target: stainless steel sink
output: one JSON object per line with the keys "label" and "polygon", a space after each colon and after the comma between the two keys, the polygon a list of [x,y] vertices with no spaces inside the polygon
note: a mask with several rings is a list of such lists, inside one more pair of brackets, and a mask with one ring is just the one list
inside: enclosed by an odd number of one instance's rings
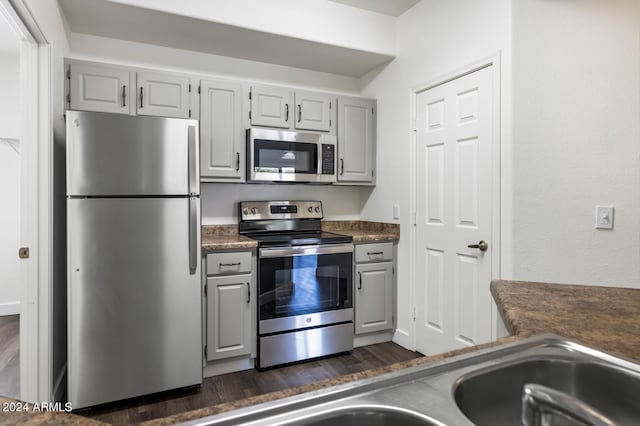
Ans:
{"label": "stainless steel sink", "polygon": [[530,383],[541,384],[575,397],[599,411],[618,424],[638,424],[640,417],[640,376],[636,373],[593,360],[576,360],[575,354],[570,354],[572,359],[535,359],[498,365],[474,372],[459,379],[454,391],[454,398],[461,411],[474,423],[479,426],[520,424],[522,390],[525,384]]}
{"label": "stainless steel sink", "polygon": [[305,426],[321,426],[325,425],[338,426],[378,426],[391,425],[414,426],[438,426],[443,425],[430,418],[419,413],[394,407],[374,405],[367,405],[361,406],[355,405],[332,409],[311,415],[305,418],[297,418],[289,424]]}
{"label": "stainless steel sink", "polygon": [[592,406],[620,425],[640,425],[640,365],[592,349],[557,336],[548,335],[528,339],[370,378],[237,410],[185,423],[191,425],[363,425],[367,426],[390,425],[449,425],[453,426],[478,425],[520,425],[521,396],[524,384],[535,383],[572,395]]}

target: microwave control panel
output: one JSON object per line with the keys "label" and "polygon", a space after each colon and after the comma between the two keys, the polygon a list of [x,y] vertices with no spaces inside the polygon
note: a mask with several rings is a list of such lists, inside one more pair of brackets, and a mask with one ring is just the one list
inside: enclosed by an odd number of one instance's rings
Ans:
{"label": "microwave control panel", "polygon": [[322,175],[330,175],[335,174],[335,144],[322,144]]}

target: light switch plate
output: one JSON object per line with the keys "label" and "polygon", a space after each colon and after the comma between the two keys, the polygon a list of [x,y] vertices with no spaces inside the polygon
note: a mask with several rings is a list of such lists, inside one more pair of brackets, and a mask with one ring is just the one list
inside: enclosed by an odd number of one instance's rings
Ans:
{"label": "light switch plate", "polygon": [[596,206],[595,229],[614,229],[614,206]]}
{"label": "light switch plate", "polygon": [[393,207],[393,219],[400,219],[400,208],[399,204],[394,204]]}

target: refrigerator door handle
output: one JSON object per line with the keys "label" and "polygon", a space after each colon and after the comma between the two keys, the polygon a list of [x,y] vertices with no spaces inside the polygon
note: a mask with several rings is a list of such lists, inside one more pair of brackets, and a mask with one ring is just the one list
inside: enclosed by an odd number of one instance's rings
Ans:
{"label": "refrigerator door handle", "polygon": [[199,193],[197,190],[198,182],[198,170],[199,170],[196,134],[196,126],[190,125],[188,127],[188,139],[189,173],[189,195],[195,195]]}
{"label": "refrigerator door handle", "polygon": [[197,266],[197,256],[198,252],[197,247],[198,241],[197,237],[198,215],[198,198],[193,196],[189,198],[189,262],[190,270],[191,274],[195,273]]}

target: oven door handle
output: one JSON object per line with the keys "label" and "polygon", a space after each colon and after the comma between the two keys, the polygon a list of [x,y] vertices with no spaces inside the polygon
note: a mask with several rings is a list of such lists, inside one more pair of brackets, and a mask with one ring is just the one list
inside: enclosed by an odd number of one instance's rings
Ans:
{"label": "oven door handle", "polygon": [[266,248],[261,249],[259,254],[261,258],[289,257],[294,256],[312,255],[321,254],[330,254],[351,253],[355,250],[353,244],[337,244],[335,245],[313,245],[288,247]]}

